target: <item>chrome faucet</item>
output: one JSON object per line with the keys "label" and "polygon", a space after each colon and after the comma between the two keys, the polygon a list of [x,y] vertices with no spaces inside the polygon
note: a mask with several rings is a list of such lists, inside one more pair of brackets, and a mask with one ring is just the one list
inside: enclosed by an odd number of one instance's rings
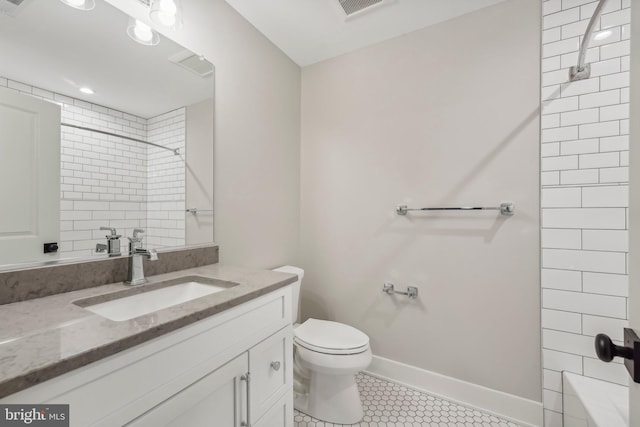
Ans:
{"label": "chrome faucet", "polygon": [[[104,249],[108,251],[109,257],[121,256],[120,247],[120,240],[121,235],[118,235],[116,229],[111,227],[100,227],[100,230],[108,230],[112,233],[110,235],[106,235],[107,243],[106,247]],[[96,248],[98,252],[98,250],[103,251],[101,246],[97,245]]]}
{"label": "chrome faucet", "polygon": [[147,258],[151,261],[156,261],[158,257],[156,250],[152,249],[147,250],[142,248],[142,237],[138,237],[140,233],[144,233],[144,229],[135,228],[133,232],[133,237],[128,237],[129,241],[129,266],[127,279],[124,283],[131,285],[139,285],[147,282],[144,276],[143,261],[143,257]]}

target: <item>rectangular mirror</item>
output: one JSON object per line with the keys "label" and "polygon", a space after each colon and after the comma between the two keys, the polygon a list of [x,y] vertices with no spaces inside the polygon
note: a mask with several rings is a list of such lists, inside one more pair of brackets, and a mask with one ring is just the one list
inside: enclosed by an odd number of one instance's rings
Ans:
{"label": "rectangular mirror", "polygon": [[[102,0],[95,0],[95,9],[84,11],[71,7],[58,0],[23,0],[20,5],[0,8],[0,88],[59,105],[60,111],[59,158],[48,158],[49,164],[57,164],[59,175],[59,226],[56,252],[44,253],[43,241],[39,241],[35,252],[21,249],[17,233],[4,223],[0,233],[0,269],[15,268],[15,264],[106,256],[107,233],[99,227],[115,228],[121,237],[122,254],[127,252],[127,237],[132,236],[134,227],[144,229],[144,246],[150,248],[175,247],[213,242],[213,119],[214,67],[209,61],[148,28],[136,27],[136,21]],[[32,171],[22,180],[18,171],[9,173],[14,178],[0,182],[1,194],[28,194],[38,172]],[[0,136],[0,153],[15,156],[16,137],[3,132]],[[26,206],[9,206],[24,216],[43,215]],[[137,42],[130,36],[138,34],[147,44]],[[31,238],[34,233],[20,231]]]}

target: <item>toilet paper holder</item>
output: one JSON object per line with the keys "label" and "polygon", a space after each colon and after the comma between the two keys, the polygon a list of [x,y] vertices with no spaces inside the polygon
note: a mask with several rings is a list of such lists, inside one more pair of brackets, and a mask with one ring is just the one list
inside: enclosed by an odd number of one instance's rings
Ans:
{"label": "toilet paper holder", "polygon": [[399,291],[395,290],[394,284],[387,282],[383,284],[383,292],[387,294],[396,294],[408,296],[410,299],[414,299],[418,297],[418,288],[413,286],[407,287],[407,292]]}

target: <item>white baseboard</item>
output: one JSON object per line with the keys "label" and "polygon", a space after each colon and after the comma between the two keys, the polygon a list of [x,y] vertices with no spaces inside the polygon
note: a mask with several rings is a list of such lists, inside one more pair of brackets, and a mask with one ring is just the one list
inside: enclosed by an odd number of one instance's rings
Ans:
{"label": "white baseboard", "polygon": [[374,356],[371,364],[365,372],[378,377],[396,382],[461,404],[468,407],[472,407],[512,421],[527,427],[541,427],[543,423],[543,407],[542,403],[520,397],[436,373],[381,357]]}

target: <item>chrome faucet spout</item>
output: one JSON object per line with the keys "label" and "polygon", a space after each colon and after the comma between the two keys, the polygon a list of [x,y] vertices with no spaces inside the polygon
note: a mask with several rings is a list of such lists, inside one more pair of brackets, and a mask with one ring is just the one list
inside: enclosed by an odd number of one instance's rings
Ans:
{"label": "chrome faucet spout", "polygon": [[131,285],[138,285],[146,283],[147,281],[144,275],[144,269],[143,258],[147,258],[151,261],[156,261],[158,257],[156,250],[152,249],[148,250],[140,248],[132,248],[129,258],[129,263],[128,276],[125,283]]}
{"label": "chrome faucet spout", "polygon": [[138,255],[146,257],[151,261],[156,261],[158,258],[157,251],[154,249],[149,249],[137,248],[133,248],[132,254],[130,255]]}
{"label": "chrome faucet spout", "polygon": [[144,275],[144,270],[143,257],[147,258],[151,261],[156,261],[158,257],[156,249],[145,249],[141,247],[142,242],[142,238],[137,235],[145,231],[141,229],[134,229],[134,237],[129,239],[129,263],[128,276],[125,283],[131,285],[138,285],[146,283],[147,281]]}

